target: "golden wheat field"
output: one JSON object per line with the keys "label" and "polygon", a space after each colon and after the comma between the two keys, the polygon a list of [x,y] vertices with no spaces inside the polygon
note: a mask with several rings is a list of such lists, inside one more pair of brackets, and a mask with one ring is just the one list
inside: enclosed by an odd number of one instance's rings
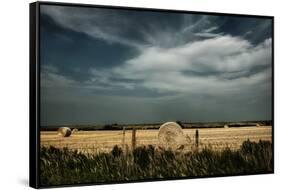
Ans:
{"label": "golden wheat field", "polygon": [[[70,137],[60,137],[56,131],[41,131],[41,146],[52,146],[58,148],[62,148],[67,147],[68,149],[75,150],[86,153],[93,153],[108,152],[112,150],[113,146],[117,145],[121,147],[125,145],[129,149],[131,148],[132,140],[132,130],[125,130],[124,143],[123,145],[123,130],[114,130],[110,131],[106,130],[90,131],[81,131],[74,132]],[[232,149],[238,149],[244,140],[254,141],[265,140],[272,141],[272,126],[260,126],[258,127],[244,127],[222,128],[207,128],[199,129],[199,148],[207,147],[209,146],[214,149],[219,150],[228,147]],[[148,145],[161,146],[158,141],[158,130],[154,129],[146,130],[148,129],[138,129],[136,132],[136,146]],[[192,149],[195,145],[195,129],[183,129],[185,135],[188,135],[191,139],[191,143],[189,143],[187,150]]]}

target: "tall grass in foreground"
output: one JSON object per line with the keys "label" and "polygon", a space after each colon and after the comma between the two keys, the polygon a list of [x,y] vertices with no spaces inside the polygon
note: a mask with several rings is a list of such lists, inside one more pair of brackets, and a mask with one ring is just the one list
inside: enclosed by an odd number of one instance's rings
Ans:
{"label": "tall grass in foreground", "polygon": [[195,151],[186,153],[180,152],[176,152],[169,150],[159,150],[150,145],[145,147],[137,147],[134,151],[124,154],[121,148],[115,146],[110,153],[103,153],[95,155],[87,155],[66,149],[57,149],[52,147],[48,148],[42,147],[40,157],[41,185],[45,186],[54,185],[62,185],[80,183],[89,183],[110,182],[162,178],[212,176],[263,173],[271,172],[273,170],[272,153],[272,144],[267,141],[259,141],[258,143],[245,141],[239,150],[234,151],[227,148],[222,151],[215,151],[210,148],[206,148],[199,152]]}

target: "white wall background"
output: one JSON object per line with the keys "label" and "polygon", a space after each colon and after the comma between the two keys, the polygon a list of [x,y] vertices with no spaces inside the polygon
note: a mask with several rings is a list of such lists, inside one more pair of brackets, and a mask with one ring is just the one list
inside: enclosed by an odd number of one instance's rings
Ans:
{"label": "white wall background", "polygon": [[[29,11],[29,7],[28,3],[33,1],[13,0],[1,1],[0,12],[0,99],[0,185],[0,189],[29,189],[28,184],[28,132],[29,128],[28,124],[29,72],[29,22],[28,17]],[[278,151],[281,142],[279,126],[281,119],[277,117],[280,113],[280,98],[281,94],[279,82],[281,78],[280,57],[281,41],[280,43],[281,27],[281,20],[280,1],[276,0],[181,0],[120,0],[66,0],[69,2],[139,7],[144,7],[168,9],[177,9],[197,11],[204,11],[234,13],[266,15],[275,15],[275,120],[275,175],[267,175],[236,177],[212,178],[206,179],[184,180],[161,182],[153,182],[129,184],[109,185],[70,188],[73,189],[95,189],[99,190],[116,189],[159,189],[163,190],[180,189],[194,189],[198,190],[203,189],[229,190],[246,189],[276,189],[281,183],[280,148]]]}

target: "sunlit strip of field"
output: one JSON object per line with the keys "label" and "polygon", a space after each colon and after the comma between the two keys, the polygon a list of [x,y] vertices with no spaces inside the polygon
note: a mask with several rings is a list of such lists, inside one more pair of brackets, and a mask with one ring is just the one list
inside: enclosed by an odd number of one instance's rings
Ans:
{"label": "sunlit strip of field", "polygon": [[[93,153],[104,152],[108,152],[112,149],[114,145],[123,146],[123,131],[119,130],[111,131],[103,130],[98,131],[79,131],[73,134],[69,137],[61,137],[57,135],[57,132],[52,131],[41,131],[41,146],[53,146],[57,148],[62,148],[66,147],[72,150],[77,150],[83,152]],[[215,149],[219,150],[228,147],[232,149],[238,149],[242,143],[246,140],[256,141],[263,140],[272,141],[272,126],[260,126],[258,127],[246,127],[224,128],[207,128],[199,129],[199,136],[200,142],[199,148],[202,148],[206,146],[210,146]],[[158,130],[152,130],[138,129],[136,135],[136,139],[137,146],[147,145],[162,146],[158,142]],[[191,138],[191,142],[188,146],[190,148],[194,147],[195,139],[195,129],[184,129],[184,134],[187,135]],[[131,140],[132,134],[131,130],[126,130],[125,135],[124,142],[130,150],[132,144]]]}

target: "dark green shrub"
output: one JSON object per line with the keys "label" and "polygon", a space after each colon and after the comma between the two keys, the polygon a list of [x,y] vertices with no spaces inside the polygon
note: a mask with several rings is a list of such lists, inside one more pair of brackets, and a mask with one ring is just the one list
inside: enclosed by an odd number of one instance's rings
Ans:
{"label": "dark green shrub", "polygon": [[121,148],[116,145],[115,145],[112,150],[111,153],[113,157],[120,157],[123,153],[122,148]]}
{"label": "dark green shrub", "polygon": [[144,170],[148,168],[151,160],[152,160],[152,153],[153,153],[151,148],[149,148],[149,149],[144,146],[142,147],[138,147],[134,150],[133,151],[134,161],[140,168],[144,169]]}

